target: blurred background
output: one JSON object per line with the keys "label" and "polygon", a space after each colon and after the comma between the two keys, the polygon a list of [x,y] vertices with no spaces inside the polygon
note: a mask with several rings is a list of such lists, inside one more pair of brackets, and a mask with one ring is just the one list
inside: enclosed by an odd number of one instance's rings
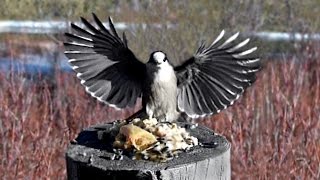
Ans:
{"label": "blurred background", "polygon": [[251,46],[258,46],[260,55],[263,62],[263,68],[256,81],[233,106],[212,117],[199,120],[198,122],[211,128],[216,132],[225,135],[232,144],[232,179],[320,179],[320,21],[320,1],[316,0],[238,0],[201,0],[197,1],[185,0],[128,0],[124,1],[116,0],[111,1],[99,0],[2,0],[0,9],[0,179],[66,179],[65,152],[68,144],[82,129],[94,124],[107,122],[127,117],[139,108],[139,104],[133,108],[119,111],[101,104],[87,94],[70,68],[63,53],[63,33],[70,31],[69,22],[78,23],[81,15],[92,21],[91,12],[95,13],[106,23],[108,16],[112,16],[118,30],[126,31],[129,41],[129,46],[140,59],[147,60],[151,51],[162,50],[166,52],[174,64],[178,64],[193,54],[203,39],[208,43],[214,40],[221,30],[225,29],[228,35],[240,31],[242,38],[251,37]]}

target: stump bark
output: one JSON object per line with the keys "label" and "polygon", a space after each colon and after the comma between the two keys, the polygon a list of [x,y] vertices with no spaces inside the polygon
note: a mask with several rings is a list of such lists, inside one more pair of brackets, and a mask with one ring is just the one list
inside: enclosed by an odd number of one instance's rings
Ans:
{"label": "stump bark", "polygon": [[[178,157],[163,163],[144,160],[133,160],[125,156],[120,160],[112,160],[114,155],[111,144],[114,136],[110,133],[113,126],[111,122],[110,124],[99,125],[88,128],[81,132],[74,142],[69,145],[66,154],[68,180],[96,179],[129,180],[176,180],[180,179],[187,180],[204,180],[227,179],[231,179],[230,152],[230,143],[223,136],[213,133],[213,131],[203,126],[199,126],[193,129],[186,129],[191,135],[197,137],[204,146],[196,146],[189,152],[180,153]],[[189,123],[179,123],[180,126],[189,126]]]}

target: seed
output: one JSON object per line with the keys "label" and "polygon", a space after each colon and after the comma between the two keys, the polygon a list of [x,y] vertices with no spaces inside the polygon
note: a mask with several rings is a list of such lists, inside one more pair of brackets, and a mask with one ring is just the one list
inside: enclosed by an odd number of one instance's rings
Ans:
{"label": "seed", "polygon": [[165,152],[169,151],[169,147],[167,146],[165,146],[162,150],[161,148],[161,153],[165,153]]}
{"label": "seed", "polygon": [[139,153],[142,155],[147,155],[148,154],[146,150],[143,151]]}
{"label": "seed", "polygon": [[194,123],[196,124],[191,124],[190,127],[190,129],[196,129],[194,128],[198,127],[198,123]]}
{"label": "seed", "polygon": [[170,149],[168,150],[173,150],[174,148],[173,144],[171,143],[166,143],[165,146],[166,146]]}
{"label": "seed", "polygon": [[188,152],[192,149],[190,147],[188,147],[182,150],[185,152]]}
{"label": "seed", "polygon": [[186,143],[190,145],[193,144],[193,140],[191,138],[187,138],[186,141]]}
{"label": "seed", "polygon": [[81,153],[78,155],[87,156],[87,153],[85,152]]}
{"label": "seed", "polygon": [[148,160],[149,158],[149,156],[145,155],[144,154],[143,159]]}
{"label": "seed", "polygon": [[95,160],[94,159],[92,154],[89,158],[89,162],[91,163]]}
{"label": "seed", "polygon": [[161,149],[160,145],[156,145],[153,149],[155,151],[160,152],[161,150]]}
{"label": "seed", "polygon": [[218,143],[216,142],[211,142],[207,143],[202,143],[201,146],[207,148],[214,148],[218,146]]}
{"label": "seed", "polygon": [[174,156],[172,152],[168,152],[167,155],[168,158],[173,158]]}
{"label": "seed", "polygon": [[110,159],[113,160],[117,159],[116,158],[116,155],[114,154],[113,154]]}
{"label": "seed", "polygon": [[156,140],[161,142],[167,140],[165,138],[161,137],[157,138],[158,139]]}
{"label": "seed", "polygon": [[144,150],[145,151],[152,150],[156,148],[156,147],[160,145],[160,142],[157,142],[155,143],[149,147]]}
{"label": "seed", "polygon": [[117,155],[117,160],[123,160],[123,155],[119,155],[118,157]]}
{"label": "seed", "polygon": [[113,152],[117,155],[122,155],[123,154],[123,150],[121,149],[113,149]]}
{"label": "seed", "polygon": [[149,160],[156,160],[161,158],[161,157],[155,154],[151,154],[149,158],[151,159]]}

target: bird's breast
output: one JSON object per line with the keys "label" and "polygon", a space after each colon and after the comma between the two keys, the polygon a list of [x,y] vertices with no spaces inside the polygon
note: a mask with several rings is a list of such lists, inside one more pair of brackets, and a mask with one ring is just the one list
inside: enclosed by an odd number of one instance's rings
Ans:
{"label": "bird's breast", "polygon": [[158,69],[158,72],[155,73],[155,81],[169,83],[171,82],[172,83],[176,82],[176,77],[173,69],[172,66],[166,65],[168,66],[163,66]]}
{"label": "bird's breast", "polygon": [[176,108],[177,88],[177,81],[173,68],[170,66],[166,67],[161,67],[155,72],[153,77],[153,81],[150,85],[150,91],[148,95],[149,97],[146,98],[146,106],[147,114],[150,116],[158,118],[161,117],[165,117],[166,120],[169,121],[175,120],[177,116]]}

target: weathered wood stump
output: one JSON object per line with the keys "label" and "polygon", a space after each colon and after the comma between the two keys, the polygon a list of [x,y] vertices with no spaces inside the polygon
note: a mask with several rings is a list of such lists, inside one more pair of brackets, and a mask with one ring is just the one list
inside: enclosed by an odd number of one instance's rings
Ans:
{"label": "weathered wood stump", "polygon": [[[111,144],[113,135],[109,134],[113,124],[99,125],[86,129],[80,133],[76,140],[69,145],[66,155],[68,180],[94,179],[133,180],[174,180],[178,179],[191,180],[204,180],[227,179],[231,179],[230,154],[230,144],[223,136],[216,134],[211,130],[202,126],[187,130],[193,136],[197,137],[203,145],[194,147],[191,151],[180,153],[178,157],[165,163],[155,162],[144,160],[133,160],[125,156],[120,160],[112,160],[114,155]],[[184,123],[178,123],[182,126],[187,126],[190,124]]]}

